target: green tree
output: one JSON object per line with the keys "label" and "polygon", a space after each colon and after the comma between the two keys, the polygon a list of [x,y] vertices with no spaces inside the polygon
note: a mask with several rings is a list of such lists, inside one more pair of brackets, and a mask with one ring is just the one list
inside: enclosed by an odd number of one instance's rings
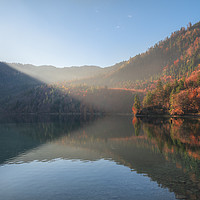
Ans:
{"label": "green tree", "polygon": [[164,101],[164,90],[163,85],[161,80],[159,79],[157,84],[156,91],[156,101],[158,105],[163,105]]}
{"label": "green tree", "polygon": [[163,91],[163,85],[161,80],[159,78],[157,85],[157,90],[159,91]]}
{"label": "green tree", "polygon": [[134,103],[134,107],[138,110],[140,110],[141,106],[140,101],[138,95],[135,95]]}
{"label": "green tree", "polygon": [[141,108],[140,100],[139,99],[138,95],[135,95],[134,102],[132,109],[133,113],[136,114]]}
{"label": "green tree", "polygon": [[149,91],[144,98],[143,103],[144,106],[150,106],[152,103],[154,98],[154,94],[150,91]]}

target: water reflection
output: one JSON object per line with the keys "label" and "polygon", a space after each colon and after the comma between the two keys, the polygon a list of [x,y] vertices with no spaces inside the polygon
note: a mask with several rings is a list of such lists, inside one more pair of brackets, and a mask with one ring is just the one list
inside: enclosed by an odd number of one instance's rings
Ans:
{"label": "water reflection", "polygon": [[0,124],[1,157],[0,161],[1,165],[8,163],[12,164],[17,163],[29,163],[33,161],[38,161],[47,162],[58,159],[72,160],[93,161],[102,159],[107,160],[111,160],[120,165],[126,166],[140,174],[144,174],[158,183],[161,187],[166,188],[175,193],[177,198],[200,199],[200,141],[200,126],[198,120],[179,119],[154,119],[142,118],[140,119],[128,117],[102,117],[90,119],[81,119],[77,116],[70,116],[57,119],[50,119],[37,122],[32,121],[24,123],[9,122]]}
{"label": "water reflection", "polygon": [[53,141],[58,138],[64,135],[70,134],[74,130],[81,128],[83,125],[85,126],[95,120],[94,116],[91,120],[89,117],[85,119],[79,116],[70,116],[62,115],[64,116],[54,115],[13,115],[11,116],[0,116],[0,164],[1,164],[14,157],[21,153],[22,153],[35,148],[49,141]]}
{"label": "water reflection", "polygon": [[[162,178],[166,178],[166,181],[161,181],[161,183],[170,188],[176,193],[181,194],[190,199],[200,199],[200,124],[198,119],[171,118],[169,119],[164,118],[162,119],[155,118],[151,119],[147,118],[136,119],[134,118],[132,122],[134,127],[142,123],[141,132],[140,137],[145,137],[148,142],[147,148],[153,152],[159,152],[169,164],[173,164],[176,166],[172,169],[168,168],[167,171],[162,170]],[[161,179],[156,178],[156,182]]]}

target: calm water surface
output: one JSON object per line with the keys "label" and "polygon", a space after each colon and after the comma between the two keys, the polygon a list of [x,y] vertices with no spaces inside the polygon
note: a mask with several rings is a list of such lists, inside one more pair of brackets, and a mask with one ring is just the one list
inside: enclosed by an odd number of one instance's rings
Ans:
{"label": "calm water surface", "polygon": [[83,119],[77,116],[16,116],[18,117],[0,118],[0,199],[8,200],[13,199],[19,200],[28,199],[32,200],[47,199],[58,200],[67,199],[93,199],[164,199],[168,200],[173,199],[200,199],[200,124],[198,120],[180,119],[138,119],[129,117],[106,117],[87,119]]}

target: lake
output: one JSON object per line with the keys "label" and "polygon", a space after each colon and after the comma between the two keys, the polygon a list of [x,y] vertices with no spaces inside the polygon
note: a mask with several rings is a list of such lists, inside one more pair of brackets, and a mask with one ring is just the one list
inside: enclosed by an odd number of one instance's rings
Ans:
{"label": "lake", "polygon": [[168,200],[173,199],[200,199],[200,125],[199,120],[195,119],[171,118],[146,118],[138,119],[131,116],[100,116],[96,117],[88,116],[83,117],[70,115],[66,116],[47,115],[41,116],[34,115],[30,116],[0,116],[0,199],[7,200],[21,200],[26,199],[33,200],[46,199],[50,200],[63,199],[73,200],[84,199],[98,200],[109,199],[138,199],[164,199]]}

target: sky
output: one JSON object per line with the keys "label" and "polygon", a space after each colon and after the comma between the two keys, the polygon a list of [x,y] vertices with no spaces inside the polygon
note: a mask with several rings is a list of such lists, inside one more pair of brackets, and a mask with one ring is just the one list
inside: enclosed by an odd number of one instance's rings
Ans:
{"label": "sky", "polygon": [[164,39],[172,33],[182,27],[186,27],[189,22],[193,24],[200,21],[200,0],[103,0],[0,0],[0,61],[39,65],[53,65],[57,67],[79,66],[86,65],[95,65],[103,67],[109,66],[127,59],[145,51],[159,41]]}

